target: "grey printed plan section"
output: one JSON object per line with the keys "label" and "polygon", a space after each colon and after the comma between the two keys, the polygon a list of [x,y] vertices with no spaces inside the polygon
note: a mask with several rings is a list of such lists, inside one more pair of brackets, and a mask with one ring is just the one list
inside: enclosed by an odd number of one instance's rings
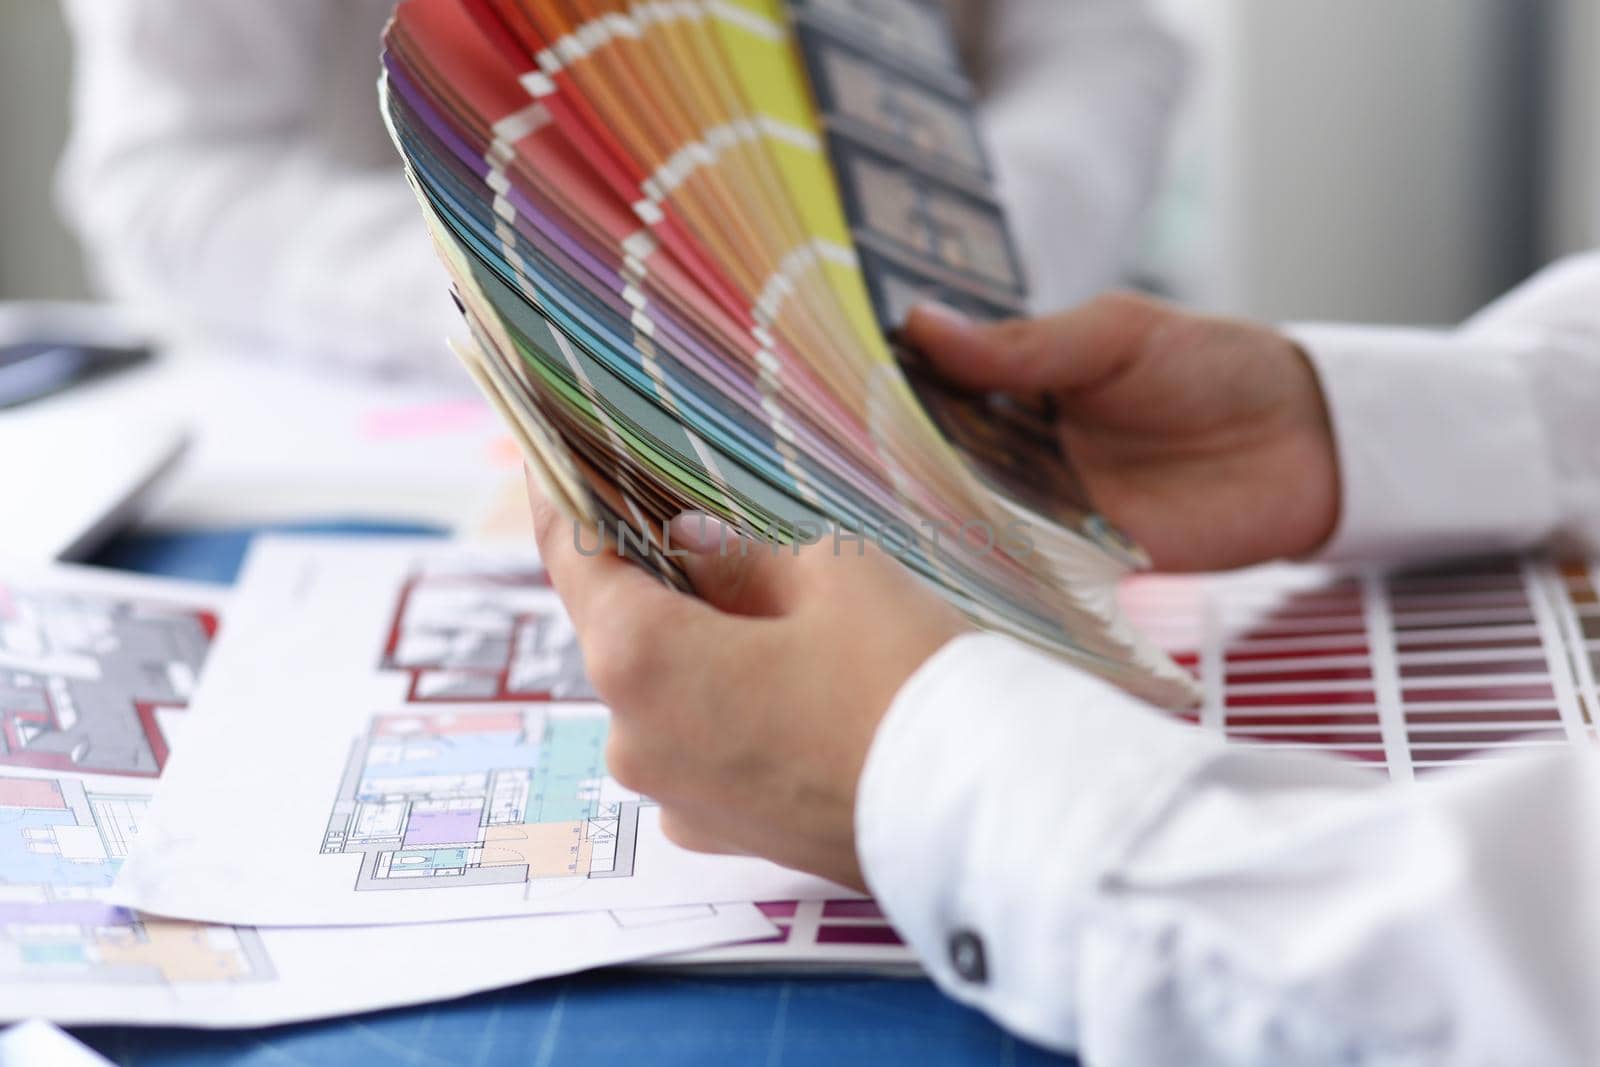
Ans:
{"label": "grey printed plan section", "polygon": [[209,612],[138,599],[32,588],[0,582],[0,766],[157,778],[169,752],[164,720],[186,707],[217,626],[217,617]]}

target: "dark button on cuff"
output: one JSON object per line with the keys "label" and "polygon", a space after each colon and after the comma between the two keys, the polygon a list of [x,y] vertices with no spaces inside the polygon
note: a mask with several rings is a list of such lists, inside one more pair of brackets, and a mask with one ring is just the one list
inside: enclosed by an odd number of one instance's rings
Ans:
{"label": "dark button on cuff", "polygon": [[952,933],[948,941],[948,953],[950,962],[958,976],[969,983],[978,984],[986,983],[988,974],[983,942],[976,933],[967,928]]}

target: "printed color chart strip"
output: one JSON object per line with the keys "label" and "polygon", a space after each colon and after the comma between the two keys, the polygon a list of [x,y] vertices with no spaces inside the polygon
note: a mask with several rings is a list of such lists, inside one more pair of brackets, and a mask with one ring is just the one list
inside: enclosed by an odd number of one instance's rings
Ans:
{"label": "printed color chart strip", "polygon": [[1591,736],[1600,694],[1594,686],[1600,650],[1600,599],[1591,565],[1500,558],[1391,575],[1271,568],[1235,576],[1186,579],[1144,578],[1130,582],[1124,595],[1131,613],[1173,650],[1176,659],[1199,676],[1206,699],[1197,719],[1237,743],[1333,753],[1368,763],[1403,781],[1452,764],[1548,748]]}

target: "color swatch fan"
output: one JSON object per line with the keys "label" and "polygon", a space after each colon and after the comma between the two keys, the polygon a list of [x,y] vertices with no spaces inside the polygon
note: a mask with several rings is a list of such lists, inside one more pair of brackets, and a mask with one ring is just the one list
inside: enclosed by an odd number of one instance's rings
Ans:
{"label": "color swatch fan", "polygon": [[1113,583],[1143,556],[1089,509],[1053,434],[1047,401],[974,395],[948,387],[888,338],[913,303],[933,297],[983,319],[1019,314],[1026,283],[999,207],[942,7],[932,0],[724,0],[718,3],[605,0],[403,0],[386,36],[384,109],[475,339],[460,355],[516,433],[548,495],[574,517],[604,526],[632,558],[687,589],[663,541],[664,524],[680,511],[699,508],[777,542],[823,538],[852,553],[856,534],[883,545],[978,624],[1054,651],[1162,704],[1190,702],[1191,680],[1117,616]]}

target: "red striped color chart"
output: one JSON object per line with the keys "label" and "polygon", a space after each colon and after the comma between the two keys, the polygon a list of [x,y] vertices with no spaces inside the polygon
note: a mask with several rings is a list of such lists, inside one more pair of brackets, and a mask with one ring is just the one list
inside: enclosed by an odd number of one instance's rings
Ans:
{"label": "red striped color chart", "polygon": [[877,904],[870,900],[768,902],[757,905],[780,930],[770,939],[713,949],[673,958],[668,965],[737,969],[762,968],[836,970],[885,973],[914,973],[919,969],[915,957],[887,921]]}
{"label": "red striped color chart", "polygon": [[1593,573],[1586,565],[1504,557],[1391,574],[1274,566],[1226,576],[1139,578],[1127,583],[1122,596],[1131,616],[1199,677],[1206,697],[1196,719],[1240,744],[1267,744],[1345,755],[1383,768],[1403,781],[1443,766],[1568,743],[1592,731],[1596,693],[1593,681],[1600,643],[1600,612]]}

